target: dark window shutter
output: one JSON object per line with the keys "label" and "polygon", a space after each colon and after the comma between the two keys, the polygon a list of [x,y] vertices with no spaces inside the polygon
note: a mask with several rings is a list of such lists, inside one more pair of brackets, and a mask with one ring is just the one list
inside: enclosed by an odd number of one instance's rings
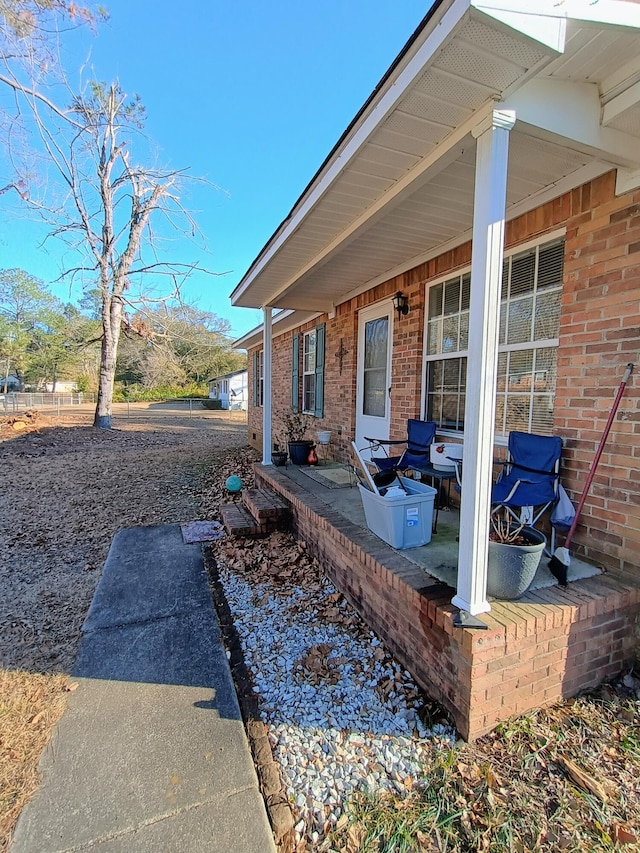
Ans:
{"label": "dark window shutter", "polygon": [[325,361],[325,348],[326,324],[321,324],[316,327],[316,358],[315,381],[315,417],[322,418],[324,414],[324,383]]}
{"label": "dark window shutter", "polygon": [[252,356],[252,375],[253,397],[253,407],[257,409],[258,403],[258,387],[259,383],[258,370],[258,353],[259,352],[255,351]]}
{"label": "dark window shutter", "polygon": [[292,342],[292,373],[291,396],[291,406],[294,413],[299,412],[299,355],[300,335],[296,333],[293,335]]}

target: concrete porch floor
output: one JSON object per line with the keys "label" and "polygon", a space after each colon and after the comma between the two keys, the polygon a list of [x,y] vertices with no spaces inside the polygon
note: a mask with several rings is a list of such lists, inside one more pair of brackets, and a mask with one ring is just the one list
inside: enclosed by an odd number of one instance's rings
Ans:
{"label": "concrete porch floor", "polygon": [[367,528],[358,487],[327,488],[296,466],[279,467],[255,465],[256,485],[278,492],[291,506],[293,529],[335,584],[428,695],[442,703],[452,714],[462,738],[471,739],[481,736],[509,717],[573,696],[614,676],[637,659],[640,630],[640,576],[604,573],[558,586],[551,575],[552,586],[530,590],[516,601],[491,601],[491,612],[482,615],[486,631],[455,627],[456,608],[451,605],[457,560],[458,511],[440,511],[438,531],[427,546],[395,551]]}
{"label": "concrete porch floor", "polygon": [[[433,578],[455,589],[457,578],[459,511],[446,494],[447,485],[442,494],[443,503],[451,503],[450,507],[441,507],[437,516],[437,528],[428,544],[399,550],[403,557],[421,568]],[[334,470],[349,471],[348,466],[335,463],[322,463],[315,468],[291,465],[278,469],[304,489],[310,491],[359,528],[368,530],[361,498],[354,475],[350,477],[351,486],[334,488],[326,487],[309,475]],[[601,574],[601,570],[572,555],[568,573],[569,583]],[[530,587],[531,591],[559,586],[557,580],[547,568],[548,559],[543,556],[537,573]]]}

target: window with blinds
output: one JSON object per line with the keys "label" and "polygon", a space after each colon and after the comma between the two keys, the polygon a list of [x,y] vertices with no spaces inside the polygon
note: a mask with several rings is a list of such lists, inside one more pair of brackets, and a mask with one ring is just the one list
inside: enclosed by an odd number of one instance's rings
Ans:
{"label": "window with blinds", "polygon": [[[564,239],[559,239],[508,255],[503,266],[499,337],[499,351],[495,432],[505,437],[513,430],[545,434],[552,433],[564,254]],[[470,273],[466,272],[429,287],[426,341],[426,418],[437,422],[441,429],[462,431],[464,426],[467,354],[469,325]]]}

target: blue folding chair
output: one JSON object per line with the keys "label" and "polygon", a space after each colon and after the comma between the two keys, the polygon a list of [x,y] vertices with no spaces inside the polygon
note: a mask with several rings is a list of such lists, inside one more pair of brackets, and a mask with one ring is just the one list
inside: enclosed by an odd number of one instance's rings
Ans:
{"label": "blue folding chair", "polygon": [[503,469],[492,491],[492,515],[503,509],[519,524],[523,523],[534,527],[543,514],[555,504],[558,498],[559,477],[562,442],[560,438],[513,431],[509,435],[507,460],[502,463]]}
{"label": "blue folding chair", "polygon": [[[433,533],[437,532],[438,513],[440,508],[440,493],[443,481],[447,481],[450,489],[451,480],[456,477],[456,471],[444,471],[434,468],[430,460],[430,448],[435,439],[437,426],[435,422],[416,419],[407,419],[407,440],[385,440],[365,437],[365,441],[369,442],[368,448],[371,461],[379,471],[404,470],[413,470],[423,476],[427,476],[438,482],[438,498],[435,503],[434,511]],[[389,448],[393,448],[405,445],[404,451],[398,455],[389,455]],[[385,455],[374,455],[380,451]],[[449,493],[447,493],[447,505],[449,501]]]}

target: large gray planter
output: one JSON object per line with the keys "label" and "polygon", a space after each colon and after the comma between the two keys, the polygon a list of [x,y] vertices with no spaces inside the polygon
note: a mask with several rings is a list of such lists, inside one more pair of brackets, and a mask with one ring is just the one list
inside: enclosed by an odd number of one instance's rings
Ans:
{"label": "large gray planter", "polygon": [[546,543],[546,539],[543,534],[531,527],[523,527],[522,532],[523,537],[531,544],[523,545],[515,545],[489,541],[488,562],[487,594],[497,599],[512,600],[521,597],[527,590],[531,584],[537,571]]}

